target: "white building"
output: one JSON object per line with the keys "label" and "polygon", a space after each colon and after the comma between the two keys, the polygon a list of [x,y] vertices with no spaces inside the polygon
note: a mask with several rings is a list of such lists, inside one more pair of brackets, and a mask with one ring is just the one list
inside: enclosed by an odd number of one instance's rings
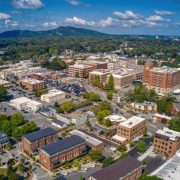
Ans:
{"label": "white building", "polygon": [[108,115],[110,116],[105,117],[105,119],[108,119],[112,122],[111,123],[115,125],[116,124],[122,123],[123,122],[127,120],[126,118],[120,115],[114,114],[112,115]]}
{"label": "white building", "polygon": [[38,102],[25,97],[21,97],[21,98],[14,99],[10,101],[10,105],[19,110],[24,110],[30,112],[35,112],[39,111],[42,107],[42,104]]}
{"label": "white building", "polygon": [[46,94],[41,95],[41,101],[44,101],[49,103],[57,101],[63,99],[65,99],[66,95],[65,92],[58,90],[54,89],[52,90],[51,90]]}

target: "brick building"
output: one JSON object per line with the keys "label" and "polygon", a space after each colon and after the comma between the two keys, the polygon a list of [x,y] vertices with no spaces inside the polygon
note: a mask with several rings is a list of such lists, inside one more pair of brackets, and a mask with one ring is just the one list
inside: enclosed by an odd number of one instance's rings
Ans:
{"label": "brick building", "polygon": [[143,166],[140,161],[132,157],[129,156],[125,158],[116,162],[111,165],[96,172],[92,174],[88,177],[88,180],[138,180],[138,179],[142,174]]}
{"label": "brick building", "polygon": [[175,90],[176,88],[177,90],[180,86],[180,69],[176,68],[174,68],[166,67],[166,66],[158,68],[153,66],[154,65],[150,63],[144,65],[143,78],[143,82],[149,89],[153,89],[158,93],[166,94]]}
{"label": "brick building", "polygon": [[74,65],[70,65],[68,68],[68,72],[70,76],[74,77],[87,78],[89,74],[89,72],[93,71],[92,70],[92,66],[80,64],[76,64]]}
{"label": "brick building", "polygon": [[44,146],[48,144],[53,141],[55,141],[59,138],[58,137],[57,131],[52,128],[46,128],[28,134],[23,136],[22,139],[22,151],[28,154],[29,155],[36,153],[37,153],[38,149],[39,148]]}
{"label": "brick building", "polygon": [[153,116],[153,119],[154,123],[160,123],[169,124],[169,123],[172,118],[166,115],[157,113]]}
{"label": "brick building", "polygon": [[41,148],[40,147],[39,156],[39,160],[42,165],[49,170],[52,170],[62,164],[68,161],[70,161],[82,155],[87,153],[87,148],[86,143],[84,139],[76,135],[73,135],[62,140],[58,140],[47,145]]}
{"label": "brick building", "polygon": [[180,132],[178,132],[171,130],[167,128],[165,128],[162,130],[159,129],[155,134],[153,145],[153,151],[158,154],[160,154],[166,157],[166,158],[170,158],[176,154],[176,152],[180,147]]}
{"label": "brick building", "polygon": [[30,92],[38,90],[43,89],[45,88],[45,84],[44,81],[39,80],[30,78],[24,78],[26,79],[19,80],[17,83],[19,86],[24,87],[29,91],[32,91]]}
{"label": "brick building", "polygon": [[137,137],[141,135],[142,135],[144,129],[146,124],[146,120],[144,118],[136,117],[138,116],[134,116],[125,121],[121,123],[117,126],[117,133],[116,135],[112,137],[114,141],[120,142],[122,143],[126,143],[131,140],[132,140]]}

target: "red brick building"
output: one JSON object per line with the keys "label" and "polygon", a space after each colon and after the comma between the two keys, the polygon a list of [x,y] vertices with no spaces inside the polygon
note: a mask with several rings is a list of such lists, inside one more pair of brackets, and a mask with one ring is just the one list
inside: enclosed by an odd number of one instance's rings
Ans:
{"label": "red brick building", "polygon": [[129,156],[125,158],[121,160],[120,160],[115,163],[92,174],[88,177],[88,180],[138,180],[138,179],[141,175],[142,174],[143,166],[140,161],[132,157]]}
{"label": "red brick building", "polygon": [[47,145],[41,148],[40,147],[39,156],[39,160],[42,165],[49,170],[52,170],[62,164],[68,161],[70,161],[84,154],[86,154],[88,149],[87,148],[85,140],[79,136],[73,135],[62,140],[58,140]]}
{"label": "red brick building", "polygon": [[30,92],[38,90],[43,89],[45,88],[45,84],[44,81],[39,80],[30,78],[24,78],[26,79],[19,80],[17,83],[19,86],[24,87],[29,91],[32,91]]}
{"label": "red brick building", "polygon": [[176,68],[164,67],[166,66],[158,68],[153,66],[153,64],[149,63],[151,64],[146,64],[144,65],[143,78],[143,84],[148,85],[146,86],[150,89],[154,89],[157,93],[161,93],[165,94],[171,92],[180,87],[180,70]]}
{"label": "red brick building", "polygon": [[58,138],[58,136],[57,131],[52,128],[46,128],[28,134],[22,137],[22,151],[29,155],[31,155],[35,153],[37,153],[38,149],[39,148],[44,146],[52,142],[52,141],[56,141]]}

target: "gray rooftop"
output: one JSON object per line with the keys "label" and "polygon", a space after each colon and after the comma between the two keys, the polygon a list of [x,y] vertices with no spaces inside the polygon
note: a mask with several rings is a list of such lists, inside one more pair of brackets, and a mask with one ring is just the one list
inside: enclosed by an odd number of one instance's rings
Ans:
{"label": "gray rooftop", "polygon": [[76,135],[72,135],[72,136],[66,138],[62,140],[58,140],[47,145],[41,148],[44,152],[45,152],[50,156],[52,156],[56,154],[57,153],[61,153],[59,152],[65,151],[72,148],[85,142],[86,141],[82,138]]}
{"label": "gray rooftop", "polygon": [[25,137],[28,141],[33,142],[38,140],[49,136],[57,133],[58,132],[54,129],[50,127],[46,128],[30,133],[25,135],[24,134],[24,139]]}

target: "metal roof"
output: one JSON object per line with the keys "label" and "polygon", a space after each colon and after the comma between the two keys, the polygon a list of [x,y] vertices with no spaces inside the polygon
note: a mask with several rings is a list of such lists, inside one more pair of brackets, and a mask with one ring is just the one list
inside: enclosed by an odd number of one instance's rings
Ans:
{"label": "metal roof", "polygon": [[57,133],[58,132],[54,129],[50,127],[46,128],[30,133],[25,135],[24,138],[26,138],[28,141],[33,142],[35,141],[46,137]]}
{"label": "metal roof", "polygon": [[44,152],[45,152],[50,156],[55,155],[55,154],[69,149],[80,144],[84,143],[85,141],[84,139],[76,135],[72,135],[72,136],[66,138],[62,140],[58,140],[47,145],[41,148]]}

